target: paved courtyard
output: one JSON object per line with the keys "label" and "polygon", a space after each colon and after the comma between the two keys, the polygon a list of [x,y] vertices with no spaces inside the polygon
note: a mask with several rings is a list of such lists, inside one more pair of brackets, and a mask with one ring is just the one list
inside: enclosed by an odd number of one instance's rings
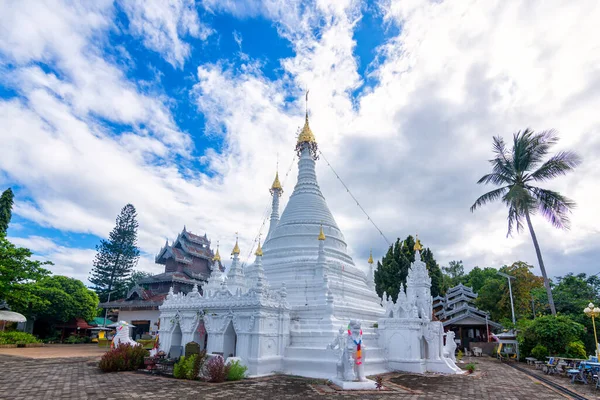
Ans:
{"label": "paved courtyard", "polygon": [[477,363],[478,371],[474,376],[450,376],[403,374],[387,374],[384,383],[388,390],[375,393],[340,393],[332,389],[322,381],[286,376],[276,376],[231,383],[215,384],[177,380],[171,378],[154,376],[139,372],[101,373],[96,365],[98,357],[44,358],[27,358],[0,354],[0,399],[148,399],[236,399],[322,399],[326,398],[347,399],[545,399],[564,399],[564,397],[518,371],[491,359],[481,358],[470,360]]}

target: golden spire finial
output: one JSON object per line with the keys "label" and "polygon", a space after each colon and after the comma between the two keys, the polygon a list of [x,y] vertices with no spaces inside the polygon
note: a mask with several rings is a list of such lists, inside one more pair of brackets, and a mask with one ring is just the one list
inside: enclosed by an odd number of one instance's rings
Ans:
{"label": "golden spire finial", "polygon": [[372,248],[370,251],[370,255],[368,261],[369,264],[373,264],[374,262],[372,255]]}
{"label": "golden spire finial", "polygon": [[257,249],[255,253],[256,256],[263,256],[263,252],[261,246],[261,241],[260,237],[261,235],[259,233],[258,245]]}
{"label": "golden spire finial", "polygon": [[277,170],[275,178],[272,185],[271,190],[272,194],[275,190],[279,190],[282,191],[282,187],[278,176],[278,172]]}
{"label": "golden spire finial", "polygon": [[415,237],[416,239],[414,247],[415,252],[416,251],[420,251],[422,250],[422,246],[418,237],[418,233]]}
{"label": "golden spire finial", "polygon": [[217,249],[215,254],[213,258],[213,261],[218,262],[216,261],[221,261],[221,257],[219,253],[219,242],[217,242]]}
{"label": "golden spire finial", "polygon": [[321,223],[320,232],[318,238],[318,240],[325,240],[326,238],[326,237],[323,230],[322,224]]}
{"label": "golden spire finial", "polygon": [[308,96],[309,90],[307,90],[306,93],[306,106],[305,123],[298,137],[298,139],[297,143],[299,144],[304,142],[311,143],[315,143],[316,141],[315,137],[311,130],[309,125],[308,114]]}
{"label": "golden spire finial", "polygon": [[238,232],[236,232],[236,242],[231,254],[234,255],[239,255],[240,253],[240,249],[238,243]]}

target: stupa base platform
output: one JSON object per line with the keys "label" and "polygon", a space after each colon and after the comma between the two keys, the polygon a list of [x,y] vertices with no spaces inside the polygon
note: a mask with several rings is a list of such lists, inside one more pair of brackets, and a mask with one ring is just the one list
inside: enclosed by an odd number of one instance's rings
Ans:
{"label": "stupa base platform", "polygon": [[364,381],[344,381],[336,377],[330,381],[343,390],[377,390],[376,382],[368,379]]}

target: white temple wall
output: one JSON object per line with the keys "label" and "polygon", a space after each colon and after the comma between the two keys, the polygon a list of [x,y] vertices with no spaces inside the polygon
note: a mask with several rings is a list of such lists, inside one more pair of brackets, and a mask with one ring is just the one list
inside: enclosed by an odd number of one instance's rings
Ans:
{"label": "white temple wall", "polygon": [[[154,332],[158,330],[157,324],[159,320],[160,315],[160,311],[156,310],[119,310],[118,317],[117,321],[125,321],[132,325],[132,321],[146,320],[150,321],[150,331]],[[110,323],[110,321],[107,322]]]}
{"label": "white temple wall", "polygon": [[379,341],[379,346],[386,349],[389,368],[395,370],[422,373],[426,371],[426,367],[422,353],[422,326],[420,320],[410,319],[388,318],[383,318],[378,321]]}

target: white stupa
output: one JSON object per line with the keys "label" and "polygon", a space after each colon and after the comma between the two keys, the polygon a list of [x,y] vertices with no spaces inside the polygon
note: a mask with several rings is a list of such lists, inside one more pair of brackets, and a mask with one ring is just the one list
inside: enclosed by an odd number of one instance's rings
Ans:
{"label": "white stupa", "polygon": [[[266,276],[270,283],[276,287],[285,282],[287,286],[289,305],[305,321],[321,317],[320,312],[326,305],[323,290],[323,274],[327,277],[328,283],[334,299],[334,317],[345,321],[351,318],[356,318],[373,323],[383,314],[378,296],[367,284],[367,276],[362,268],[357,268],[347,251],[345,239],[334,218],[319,187],[315,170],[317,154],[316,141],[309,125],[308,115],[306,115],[304,127],[298,137],[297,148],[299,155],[297,183],[279,220],[272,217],[267,239],[263,247],[263,264]],[[272,216],[278,216],[277,205],[281,190],[277,177],[271,190],[273,197],[273,205]],[[320,241],[314,240],[320,234],[321,228],[326,238],[324,242],[325,262],[322,266],[318,265],[318,258]]]}
{"label": "white stupa", "polygon": [[279,199],[283,192],[277,173],[270,191],[273,197],[269,230],[264,245],[257,248],[255,262],[243,269],[239,259],[240,250],[237,239],[232,253],[233,261],[226,278],[216,269],[201,294],[170,293],[161,307],[160,346],[164,352],[192,341],[206,345],[206,352],[239,357],[248,367],[249,375],[262,375],[278,372],[321,378],[335,378],[341,354],[331,349],[330,343],[342,343],[340,328],[348,326],[350,320],[360,320],[364,369],[367,375],[401,369],[419,372],[430,370],[453,373],[455,368],[442,359],[443,331],[440,322],[431,321],[431,301],[429,277],[423,263],[418,259],[408,282],[406,292],[401,294],[402,307],[416,311],[403,314],[391,312],[393,305],[386,303],[383,307],[374,287],[372,255],[369,259],[368,273],[356,266],[347,251],[347,245],[319,187],[315,170],[318,150],[315,137],[310,128],[307,112],[304,125],[298,137],[296,149],[298,156],[298,181],[279,219]]}

